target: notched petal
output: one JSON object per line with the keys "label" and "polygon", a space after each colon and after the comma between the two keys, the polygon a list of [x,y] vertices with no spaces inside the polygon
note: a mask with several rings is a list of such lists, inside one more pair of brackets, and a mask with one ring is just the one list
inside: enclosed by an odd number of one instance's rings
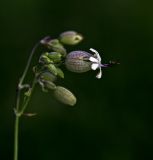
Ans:
{"label": "notched petal", "polygon": [[94,62],[98,63],[98,60],[96,58],[92,57],[91,57],[88,59],[92,62]]}
{"label": "notched petal", "polygon": [[96,70],[99,66],[97,63],[93,63],[91,66],[92,71],[93,70]]}
{"label": "notched petal", "polygon": [[94,50],[96,49],[90,48],[90,52],[91,51],[95,53],[97,58],[99,62],[101,62],[101,58],[98,52],[99,51]]}
{"label": "notched petal", "polygon": [[102,76],[102,71],[101,68],[99,72],[96,76],[96,78],[100,79]]}

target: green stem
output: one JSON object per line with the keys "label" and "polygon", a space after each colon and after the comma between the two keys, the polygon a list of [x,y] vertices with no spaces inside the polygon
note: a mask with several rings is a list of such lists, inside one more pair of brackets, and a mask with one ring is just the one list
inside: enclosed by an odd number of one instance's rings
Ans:
{"label": "green stem", "polygon": [[35,87],[36,82],[36,78],[35,77],[32,83],[32,85],[30,89],[30,94],[27,98],[21,109],[22,110],[18,113],[21,115],[23,114],[28,105],[32,95],[33,91]]}
{"label": "green stem", "polygon": [[[32,93],[34,89],[36,83],[36,79],[34,78],[31,89],[30,94],[23,105],[23,107],[22,107],[20,112],[19,110],[19,102],[20,98],[18,96],[17,101],[17,106],[15,112],[16,117],[15,118],[14,134],[14,160],[18,160],[18,147],[19,149],[18,144],[18,140],[19,136],[18,138],[19,132],[19,122],[20,118],[23,114],[28,105],[32,95]],[[19,91],[18,93],[20,93]]]}
{"label": "green stem", "polygon": [[18,160],[18,147],[19,149],[18,145],[18,141],[19,127],[19,118],[21,117],[16,115],[15,120],[14,134],[14,160]]}
{"label": "green stem", "polygon": [[29,85],[24,85],[23,83],[29,69],[31,62],[33,56],[37,47],[39,46],[40,42],[38,42],[33,48],[30,55],[25,68],[21,78],[20,78],[17,89],[16,100],[16,105],[14,109],[15,113],[15,117],[14,132],[14,160],[18,160],[18,154],[19,146],[18,148],[19,141],[18,143],[19,139],[19,122],[20,118],[23,114],[23,113],[27,106],[30,100],[32,91],[33,91],[35,84],[35,78],[34,80],[31,88],[31,92],[25,103],[21,109],[21,112],[20,109],[20,102],[21,90],[24,88],[29,88]]}
{"label": "green stem", "polygon": [[19,82],[19,88],[21,84],[21,87],[24,80],[30,66],[31,62],[32,59],[34,54],[37,47],[39,46],[40,42],[38,42],[33,48],[30,55],[26,65],[25,69]]}
{"label": "green stem", "polygon": [[19,119],[20,117],[18,113],[20,101],[20,89],[17,89],[16,102],[16,108],[14,110],[15,114],[15,118],[14,133],[14,160],[18,160],[18,135],[19,131],[18,133],[19,129]]}

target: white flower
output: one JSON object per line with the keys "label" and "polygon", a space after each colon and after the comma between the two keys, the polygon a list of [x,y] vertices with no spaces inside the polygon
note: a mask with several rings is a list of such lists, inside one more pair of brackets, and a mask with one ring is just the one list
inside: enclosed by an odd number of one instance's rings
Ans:
{"label": "white flower", "polygon": [[98,74],[96,76],[99,80],[102,76],[102,72],[101,68],[102,66],[101,62],[101,58],[99,54],[95,49],[91,48],[90,47],[90,51],[94,52],[96,54],[94,56],[96,57],[91,57],[93,56],[89,57],[89,59],[92,63],[93,62],[91,66],[91,69],[94,70],[99,69],[100,70]]}

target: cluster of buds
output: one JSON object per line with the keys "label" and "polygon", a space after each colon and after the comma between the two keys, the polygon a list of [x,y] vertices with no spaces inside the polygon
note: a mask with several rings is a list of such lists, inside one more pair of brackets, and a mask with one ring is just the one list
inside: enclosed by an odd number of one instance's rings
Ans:
{"label": "cluster of buds", "polygon": [[34,72],[37,78],[38,83],[39,83],[42,88],[42,90],[48,92],[46,91],[51,90],[56,98],[58,100],[65,104],[72,106],[76,105],[76,98],[72,92],[65,88],[61,86],[57,86],[55,83],[57,78],[64,78],[64,74],[61,68],[62,65],[65,65],[68,70],[74,72],[78,73],[82,73],[86,72],[90,70],[99,70],[98,74],[96,76],[99,80],[102,76],[102,67],[107,67],[112,65],[112,63],[106,64],[102,64],[101,62],[101,58],[99,54],[95,49],[91,48],[90,51],[93,53],[89,53],[85,51],[71,51],[70,53],[66,51],[65,45],[75,45],[81,42],[83,39],[82,35],[74,31],[67,31],[63,33],[56,39],[52,39],[52,38],[48,36],[42,39],[40,42],[46,49],[47,51],[43,52],[40,57],[38,65],[34,67]]}

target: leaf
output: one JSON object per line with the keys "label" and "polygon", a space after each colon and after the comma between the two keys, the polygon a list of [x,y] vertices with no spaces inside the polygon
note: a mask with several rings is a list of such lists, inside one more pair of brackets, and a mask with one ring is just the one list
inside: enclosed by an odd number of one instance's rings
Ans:
{"label": "leaf", "polygon": [[24,93],[24,94],[26,97],[30,97],[31,93],[31,89],[29,89],[29,90]]}
{"label": "leaf", "polygon": [[56,76],[51,73],[52,72],[47,71],[46,72],[42,72],[40,75],[40,79],[44,81],[55,81],[56,80]]}
{"label": "leaf", "polygon": [[39,62],[44,64],[48,64],[52,62],[50,58],[48,57],[46,57],[48,56],[44,54],[40,56],[39,61]]}
{"label": "leaf", "polygon": [[57,67],[56,69],[55,65],[51,64],[47,64],[49,65],[46,65],[46,67],[52,74],[57,75]]}
{"label": "leaf", "polygon": [[54,62],[60,62],[61,61],[61,57],[62,57],[61,53],[55,52],[51,52],[49,53],[48,54],[48,58],[49,58]]}
{"label": "leaf", "polygon": [[60,68],[56,68],[57,72],[57,75],[62,78],[64,78],[64,74],[62,70]]}

